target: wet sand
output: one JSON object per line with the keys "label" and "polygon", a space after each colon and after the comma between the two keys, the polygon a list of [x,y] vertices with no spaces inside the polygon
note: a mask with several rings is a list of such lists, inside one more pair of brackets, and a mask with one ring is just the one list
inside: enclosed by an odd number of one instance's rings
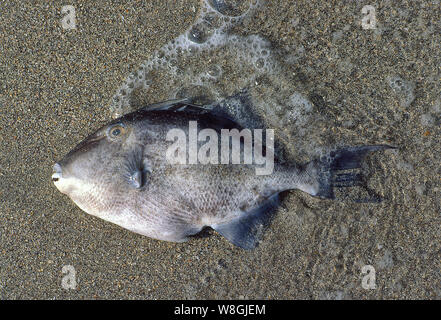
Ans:
{"label": "wet sand", "polygon": [[[369,157],[366,164],[376,169],[366,183],[386,199],[380,204],[369,204],[319,200],[297,191],[288,194],[259,247],[252,252],[236,248],[214,232],[207,237],[177,244],[153,240],[130,232],[84,213],[54,187],[50,179],[53,164],[93,130],[110,119],[109,101],[126,76],[154,51],[186,30],[195,19],[199,6],[196,1],[122,1],[108,6],[102,0],[92,4],[71,3],[77,10],[77,30],[62,30],[60,23],[63,2],[24,4],[19,0],[0,3],[0,254],[0,299],[257,299],[441,299],[441,293],[440,134],[441,110],[441,5],[439,1],[377,3],[377,29],[362,29],[362,4],[355,1],[337,1],[333,4],[316,1],[270,1],[245,26],[247,34],[261,34],[277,47],[292,53],[297,62],[296,75],[304,84],[318,111],[327,116],[336,141],[371,143],[390,143],[400,148]],[[72,265],[76,272],[76,288],[68,291],[62,287],[62,267]],[[376,273],[376,289],[364,289],[362,267],[372,265]]]}

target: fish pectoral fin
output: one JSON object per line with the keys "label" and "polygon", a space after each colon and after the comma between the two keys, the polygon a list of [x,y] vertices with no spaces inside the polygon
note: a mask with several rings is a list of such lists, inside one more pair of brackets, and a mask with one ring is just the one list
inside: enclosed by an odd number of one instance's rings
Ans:
{"label": "fish pectoral fin", "polygon": [[141,187],[145,185],[147,178],[148,173],[151,173],[151,169],[147,162],[143,158],[143,153],[141,148],[138,148],[127,156],[125,163],[124,171],[124,175],[127,181],[130,186],[136,189],[140,189]]}
{"label": "fish pectoral fin", "polygon": [[143,185],[142,176],[142,172],[140,171],[136,171],[128,175],[129,183],[130,185],[135,188],[138,189]]}
{"label": "fish pectoral fin", "polygon": [[273,215],[279,204],[279,194],[274,194],[259,206],[247,212],[242,212],[240,216],[229,222],[222,224],[211,225],[211,227],[232,243],[235,245],[248,250],[255,248],[257,246],[265,228],[270,222]]}

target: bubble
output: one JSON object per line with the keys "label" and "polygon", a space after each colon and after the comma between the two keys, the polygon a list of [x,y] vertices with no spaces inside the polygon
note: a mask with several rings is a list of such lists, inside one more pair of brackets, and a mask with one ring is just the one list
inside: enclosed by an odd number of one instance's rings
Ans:
{"label": "bubble", "polygon": [[414,93],[415,86],[413,82],[402,79],[400,76],[396,75],[392,75],[387,78],[389,85],[397,96],[399,97],[402,106],[404,107],[408,107],[412,103],[415,98]]}
{"label": "bubble", "polygon": [[429,114],[424,114],[420,116],[420,121],[423,126],[430,126],[434,124],[435,123],[435,119]]}
{"label": "bubble", "polygon": [[257,58],[256,64],[255,62],[256,67],[260,69],[264,67],[265,66],[265,62],[263,58],[259,58],[258,60]]}
{"label": "bubble", "polygon": [[175,98],[179,99],[184,98],[192,98],[194,103],[199,104],[206,104],[210,103],[215,100],[214,99],[215,96],[209,88],[205,86],[199,85],[191,85],[180,88],[176,93]]}
{"label": "bubble", "polygon": [[209,12],[211,13],[208,13],[202,17],[202,20],[212,28],[214,29],[218,29],[222,27],[222,21],[219,16],[219,15],[213,12]]}
{"label": "bubble", "polygon": [[207,38],[204,32],[200,30],[197,26],[195,26],[189,31],[188,36],[188,38],[193,42],[198,43],[200,44],[205,42]]}
{"label": "bubble", "polygon": [[153,80],[149,78],[146,78],[144,81],[144,85],[146,86],[150,86],[153,82]]}
{"label": "bubble", "polygon": [[231,17],[236,17],[240,16],[244,14],[248,11],[250,7],[250,3],[249,1],[237,0],[207,0],[208,4],[215,10],[223,15]]}
{"label": "bubble", "polygon": [[133,75],[139,79],[143,79],[142,78],[144,75],[145,71],[144,67],[141,66],[138,70],[133,73]]}
{"label": "bubble", "polygon": [[300,136],[304,136],[308,131],[308,126],[311,121],[311,112],[313,108],[312,102],[299,92],[294,92],[288,99],[286,103],[289,108],[285,115],[287,121],[291,123],[295,124],[296,134]]}
{"label": "bubble", "polygon": [[207,41],[207,39],[211,36],[213,32],[212,31],[207,24],[201,23],[198,24],[192,27],[188,33],[188,39],[195,43],[201,44]]}
{"label": "bubble", "polygon": [[195,46],[190,46],[188,50],[189,50],[190,54],[195,54],[200,50]]}
{"label": "bubble", "polygon": [[220,76],[222,72],[221,67],[220,67],[217,65],[213,65],[208,69],[207,74],[212,77],[216,78]]}

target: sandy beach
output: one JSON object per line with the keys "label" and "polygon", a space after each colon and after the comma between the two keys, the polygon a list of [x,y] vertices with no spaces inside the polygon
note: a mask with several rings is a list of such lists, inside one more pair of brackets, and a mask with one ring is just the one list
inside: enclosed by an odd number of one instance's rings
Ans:
{"label": "sandy beach", "polygon": [[[357,1],[268,1],[245,23],[233,28],[232,32],[261,35],[275,47],[290,55],[293,77],[314,105],[315,111],[323,115],[333,140],[350,144],[390,143],[399,149],[371,155],[366,162],[370,173],[367,184],[385,199],[380,203],[360,203],[316,199],[299,191],[289,191],[257,250],[247,251],[235,247],[215,232],[185,243],[171,243],[150,239],[84,213],[69,198],[58,191],[51,182],[52,165],[90,133],[111,119],[110,101],[124,79],[155,51],[187,30],[196,19],[200,6],[197,0],[112,1],[70,2],[76,13],[76,30],[65,30],[61,25],[63,1],[11,1],[0,1],[0,299],[441,299],[441,54],[441,5],[440,1],[380,1],[375,3],[376,23],[375,28],[363,28],[363,4]],[[63,287],[63,266],[72,266],[75,271],[75,289]],[[363,284],[365,266],[372,266],[375,273],[375,287],[366,288]],[[157,94],[157,102],[167,97]]]}

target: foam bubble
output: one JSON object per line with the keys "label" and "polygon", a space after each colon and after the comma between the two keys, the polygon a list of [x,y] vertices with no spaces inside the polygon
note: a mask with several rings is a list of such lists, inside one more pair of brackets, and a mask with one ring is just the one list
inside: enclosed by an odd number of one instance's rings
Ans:
{"label": "foam bubble", "polygon": [[223,15],[229,17],[237,17],[242,16],[247,13],[251,5],[249,1],[237,0],[209,0],[205,2],[212,8]]}
{"label": "foam bubble", "polygon": [[430,126],[434,125],[435,121],[434,117],[432,117],[432,115],[428,113],[421,115],[420,120],[421,124],[424,126]]}
{"label": "foam bubble", "polygon": [[[296,87],[293,72],[289,72],[284,62],[280,61],[277,52],[267,40],[257,35],[242,36],[229,33],[232,26],[249,17],[260,7],[262,1],[240,1],[204,0],[200,12],[200,16],[188,30],[153,53],[149,59],[143,62],[139,68],[128,76],[113,98],[110,107],[113,117],[117,117],[149,104],[169,99],[188,97],[200,97],[198,103],[205,103],[219,101],[246,88],[251,98],[252,112],[265,120],[265,127],[275,129],[279,139],[293,146],[297,152],[311,155],[318,146],[319,138],[309,130],[311,126],[320,126],[318,115],[313,115],[313,104]],[[239,114],[237,103],[225,106],[240,121],[244,121],[243,126],[248,127],[253,125],[243,113]],[[323,132],[319,127],[314,132]],[[230,5],[228,11],[224,5]]]}
{"label": "foam bubble", "polygon": [[415,98],[414,91],[415,87],[414,83],[411,82],[403,79],[399,76],[397,75],[392,75],[387,78],[389,85],[397,96],[399,97],[402,106],[408,108]]}
{"label": "foam bubble", "polygon": [[212,66],[208,68],[207,73],[210,77],[215,78],[217,78],[221,76],[222,74],[222,70],[220,66],[216,65],[212,65]]}

